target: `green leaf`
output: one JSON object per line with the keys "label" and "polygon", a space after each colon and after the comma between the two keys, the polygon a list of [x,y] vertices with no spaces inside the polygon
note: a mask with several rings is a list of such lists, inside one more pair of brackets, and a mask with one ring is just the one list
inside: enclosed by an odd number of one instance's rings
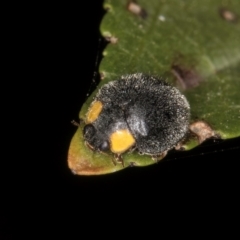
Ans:
{"label": "green leaf", "polygon": [[[179,88],[189,101],[191,108],[191,123],[201,122],[206,123],[208,128],[212,131],[214,136],[219,136],[224,139],[240,136],[240,12],[240,0],[223,1],[215,0],[194,0],[190,1],[180,0],[152,0],[135,2],[115,0],[105,0],[104,7],[107,11],[100,26],[102,35],[111,41],[103,52],[104,57],[100,65],[100,72],[103,77],[99,87],[108,82],[117,79],[122,75],[138,72],[165,77],[166,81]],[[125,167],[120,164],[113,165],[113,155],[106,155],[92,151],[85,146],[82,136],[82,123],[72,140],[69,152],[69,166],[75,173],[88,175],[114,172],[124,168],[133,162],[137,166],[144,166],[155,163],[149,156],[140,156],[136,153],[125,153],[123,156]],[[88,108],[97,90],[89,98],[81,109],[80,118],[84,119]],[[184,147],[188,150],[201,143],[196,138],[189,138]]]}

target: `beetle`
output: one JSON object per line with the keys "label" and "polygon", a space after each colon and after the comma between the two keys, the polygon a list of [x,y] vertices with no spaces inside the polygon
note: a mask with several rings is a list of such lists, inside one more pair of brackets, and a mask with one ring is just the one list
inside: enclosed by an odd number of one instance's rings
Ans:
{"label": "beetle", "polygon": [[176,146],[185,136],[188,131],[190,112],[190,107],[188,102],[184,95],[176,88],[167,83],[161,78],[140,73],[135,73],[122,76],[117,80],[111,81],[103,86],[99,89],[90,106],[85,117],[85,125],[83,129],[83,134],[86,145],[94,151],[107,152],[112,152],[117,159],[121,159],[121,155],[131,149],[141,154],[146,154],[153,157],[160,155]]}

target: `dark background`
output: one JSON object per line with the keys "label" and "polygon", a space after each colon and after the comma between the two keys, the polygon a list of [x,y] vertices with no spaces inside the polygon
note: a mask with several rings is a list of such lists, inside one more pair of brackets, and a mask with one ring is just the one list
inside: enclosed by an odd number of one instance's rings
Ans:
{"label": "dark background", "polygon": [[[68,240],[73,236],[82,235],[79,231],[90,225],[94,226],[92,230],[101,223],[106,224],[105,228],[121,228],[121,224],[131,228],[132,221],[147,222],[154,223],[150,215],[168,216],[184,215],[192,211],[193,215],[204,214],[222,215],[222,211],[231,212],[231,208],[238,199],[237,195],[239,191],[239,171],[238,162],[240,158],[239,138],[225,141],[209,141],[202,146],[188,152],[170,153],[165,160],[157,164],[141,168],[131,168],[112,174],[97,176],[78,176],[72,174],[67,165],[67,155],[70,142],[76,128],[70,124],[72,119],[78,120],[78,114],[89,90],[96,70],[96,60],[105,44],[104,40],[100,41],[99,25],[104,13],[102,6],[102,1],[90,2],[85,1],[75,5],[65,4],[53,6],[45,6],[44,12],[38,15],[40,19],[34,24],[37,32],[33,40],[33,54],[36,58],[34,66],[34,87],[41,90],[35,105],[37,109],[36,124],[31,131],[38,130],[39,140],[34,132],[24,147],[34,145],[32,156],[26,150],[17,176],[13,185],[6,184],[6,191],[4,195],[6,200],[0,219],[3,230],[1,239],[11,239],[15,235],[30,235],[29,228],[39,235],[52,234],[56,237],[61,235],[63,231],[70,233]],[[118,220],[124,218],[124,223]],[[26,160],[29,155],[31,160]]]}

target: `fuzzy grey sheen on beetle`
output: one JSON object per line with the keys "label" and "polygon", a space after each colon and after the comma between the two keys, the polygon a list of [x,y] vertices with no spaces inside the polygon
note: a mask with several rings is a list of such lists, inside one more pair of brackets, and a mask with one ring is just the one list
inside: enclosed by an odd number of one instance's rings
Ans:
{"label": "fuzzy grey sheen on beetle", "polygon": [[185,136],[188,131],[190,114],[190,107],[184,95],[176,88],[170,85],[160,78],[139,73],[122,76],[120,79],[112,81],[102,86],[97,93],[87,112],[85,119],[85,124],[83,132],[84,138],[86,145],[94,151],[98,151],[102,152],[109,151],[119,156],[123,153],[131,149],[143,154],[154,156],[159,155],[166,151],[175,147]]}

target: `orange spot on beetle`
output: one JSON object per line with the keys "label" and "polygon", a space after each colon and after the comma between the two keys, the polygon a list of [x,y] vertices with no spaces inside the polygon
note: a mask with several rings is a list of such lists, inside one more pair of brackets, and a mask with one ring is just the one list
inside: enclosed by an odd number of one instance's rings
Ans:
{"label": "orange spot on beetle", "polygon": [[122,153],[129,149],[131,147],[135,144],[135,140],[132,135],[127,129],[122,129],[124,130],[119,130],[111,134],[113,135],[110,136],[111,150],[112,152],[117,153]]}
{"label": "orange spot on beetle", "polygon": [[86,123],[88,124],[94,122],[98,117],[102,110],[103,106],[102,102],[98,101],[94,101],[90,107],[87,113],[86,118]]}

